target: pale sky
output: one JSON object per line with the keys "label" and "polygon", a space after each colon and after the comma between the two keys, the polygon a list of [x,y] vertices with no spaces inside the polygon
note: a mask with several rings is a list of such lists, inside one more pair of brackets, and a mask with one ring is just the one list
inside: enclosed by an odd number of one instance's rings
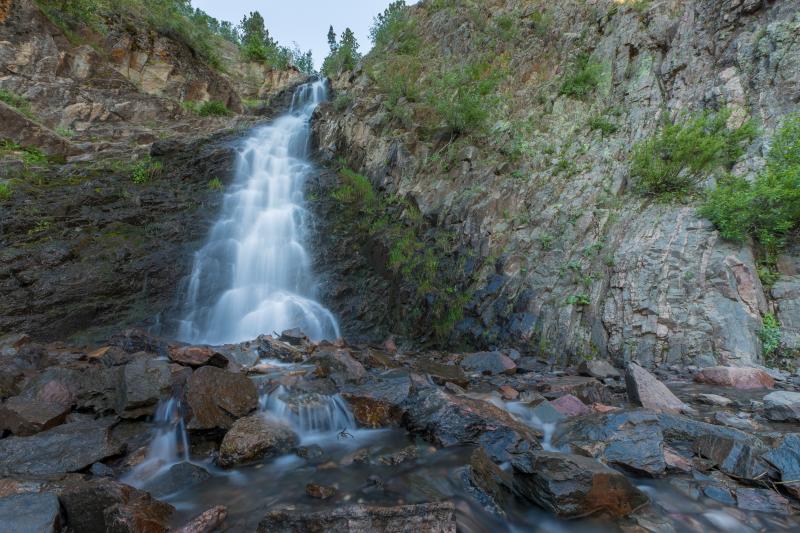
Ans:
{"label": "pale sky", "polygon": [[[244,15],[252,11],[259,11],[264,18],[270,34],[282,45],[291,46],[295,41],[303,51],[312,49],[315,63],[318,68],[328,52],[327,36],[328,28],[332,24],[338,35],[347,27],[351,28],[357,36],[362,54],[367,52],[372,46],[368,36],[375,15],[384,10],[389,4],[391,0],[192,0],[192,5],[221,20],[227,20],[235,24],[239,23]],[[418,0],[406,0],[406,4],[414,4]]]}

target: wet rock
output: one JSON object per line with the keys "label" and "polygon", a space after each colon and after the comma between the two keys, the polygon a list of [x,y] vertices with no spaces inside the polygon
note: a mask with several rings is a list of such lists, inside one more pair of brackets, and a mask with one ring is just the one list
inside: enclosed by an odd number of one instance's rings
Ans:
{"label": "wet rock", "polygon": [[576,397],[568,394],[550,402],[551,406],[560,413],[568,417],[578,416],[590,413],[593,411]]}
{"label": "wet rock", "polygon": [[649,502],[647,496],[640,491],[622,474],[590,458],[569,454],[538,451],[532,451],[512,459],[514,484],[515,489],[524,497],[561,517],[572,518],[603,512],[615,517],[627,516]]}
{"label": "wet rock", "polygon": [[187,401],[193,415],[187,428],[196,430],[221,429],[229,429],[237,419],[245,416],[255,410],[258,404],[258,393],[254,384],[246,375],[233,373],[209,366],[205,366],[194,371],[187,383]]}
{"label": "wet rock", "polygon": [[353,464],[369,464],[370,462],[369,449],[363,448],[344,456],[340,461],[340,466],[349,466]]}
{"label": "wet rock", "polygon": [[386,507],[359,505],[342,506],[335,509],[318,511],[306,511],[297,509],[277,510],[269,513],[260,521],[257,532],[262,533],[322,533],[330,531],[347,531],[356,532],[379,531],[386,533],[405,533],[411,531],[422,533],[456,533],[455,508],[451,502],[442,502]]}
{"label": "wet rock", "polygon": [[420,455],[420,449],[414,445],[410,445],[400,451],[378,457],[377,462],[380,464],[391,466],[395,466],[403,463],[407,461],[417,459]]}
{"label": "wet rock", "polygon": [[144,489],[156,498],[161,498],[175,492],[201,483],[209,479],[211,475],[208,471],[201,467],[187,462],[183,462],[174,465],[165,472],[154,479],[145,484]]}
{"label": "wet rock", "polygon": [[713,461],[719,470],[727,474],[746,479],[752,480],[763,476],[768,470],[767,465],[759,458],[764,451],[764,447],[759,445],[754,441],[746,442],[735,438],[718,435],[707,434],[701,436],[694,441],[693,449],[699,455]]}
{"label": "wet rock", "polygon": [[228,515],[228,511],[226,507],[222,505],[218,505],[204,512],[200,515],[194,518],[187,524],[176,530],[176,533],[212,533],[220,528],[224,523]]}
{"label": "wet rock", "polygon": [[423,358],[421,358],[413,362],[413,365],[416,370],[430,376],[433,382],[443,387],[446,383],[452,383],[461,387],[466,387],[469,381],[460,366],[442,364]]}
{"label": "wet rock", "polygon": [[306,494],[312,498],[325,500],[335,495],[336,493],[336,488],[331,486],[326,486],[312,483],[306,484]]}
{"label": "wet rock", "polygon": [[125,365],[122,375],[117,413],[124,418],[136,418],[153,415],[158,402],[169,397],[172,389],[172,376],[168,362],[149,358],[142,358]]}
{"label": "wet rock", "polygon": [[69,411],[68,407],[54,403],[45,402],[18,397],[11,397],[0,406],[0,434],[4,430],[10,431],[13,435],[22,436],[29,436],[54,427],[63,423]]}
{"label": "wet rock", "polygon": [[299,438],[286,423],[266,417],[261,414],[257,414],[237,420],[226,434],[220,446],[218,462],[222,467],[230,467],[238,464],[287,453],[299,443]]}
{"label": "wet rock", "polygon": [[17,475],[28,475],[41,476],[80,471],[99,461],[123,453],[123,446],[113,440],[110,434],[109,421],[78,422],[61,425],[29,437],[12,437],[0,440],[0,475],[12,476]]}
{"label": "wet rock", "polygon": [[476,372],[484,375],[515,374],[517,367],[513,360],[501,352],[494,352],[481,352],[468,355],[461,361],[461,367],[468,372]]}
{"label": "wet rock", "polygon": [[513,478],[512,474],[503,470],[491,460],[488,454],[481,448],[477,448],[471,455],[469,464],[465,470],[465,478],[474,497],[486,508],[496,514],[504,514],[503,510],[512,498]]}
{"label": "wet rock", "polygon": [[385,373],[361,385],[345,387],[342,391],[342,396],[348,403],[359,426],[374,428],[399,425],[405,412],[403,405],[408,399],[411,388],[411,381],[408,372],[398,370]]}
{"label": "wet rock", "polygon": [[664,450],[664,459],[668,469],[669,469],[686,473],[691,472],[693,468],[691,461],[669,448],[665,447]]}
{"label": "wet rock", "polygon": [[316,374],[320,377],[327,377],[334,381],[337,386],[342,386],[348,383],[359,383],[363,382],[367,375],[366,370],[362,364],[356,360],[345,349],[337,349],[334,351],[326,351],[316,354],[307,361],[317,365],[317,369]]}
{"label": "wet rock", "polygon": [[56,533],[62,530],[61,510],[58,498],[55,494],[47,492],[41,493],[27,493],[11,495],[0,499],[0,533]]}
{"label": "wet rock", "polygon": [[283,331],[280,335],[279,340],[290,344],[294,346],[304,346],[310,343],[308,336],[304,332],[298,328],[294,328],[287,330]]}
{"label": "wet rock", "polygon": [[724,487],[717,485],[710,485],[703,488],[703,494],[708,497],[725,505],[732,506],[736,506],[736,500],[730,490]]}
{"label": "wet rock", "polygon": [[65,512],[66,522],[70,530],[85,533],[105,533],[109,531],[130,533],[149,532],[166,532],[174,509],[171,505],[153,499],[148,493],[109,479],[87,481],[69,487],[62,491],[59,498]]}
{"label": "wet rock", "polygon": [[731,405],[734,401],[719,395],[713,394],[701,393],[696,396],[696,399],[700,402],[705,404],[718,406],[725,407]]}
{"label": "wet rock", "polygon": [[779,445],[762,455],[763,459],[776,468],[779,473],[785,489],[796,498],[800,501],[800,433],[792,433],[784,436]]}
{"label": "wet rock", "polygon": [[774,379],[767,373],[761,369],[749,367],[735,367],[716,366],[701,369],[694,377],[696,382],[729,387],[744,390],[768,388],[766,389],[772,389],[775,383]]}
{"label": "wet rock", "polygon": [[171,347],[169,356],[172,361],[179,364],[195,368],[207,365],[225,369],[229,362],[227,357],[212,347],[204,346],[183,346],[181,347]]}
{"label": "wet rock", "polygon": [[663,474],[667,466],[664,454],[664,439],[658,418],[654,413],[639,410],[596,416],[590,416],[575,418],[561,425],[556,431],[553,437],[553,444],[558,447],[567,446],[572,452],[596,458],[608,464],[620,467],[637,475],[656,476]]}
{"label": "wet rock", "polygon": [[513,401],[517,400],[519,396],[519,392],[515,389],[509,385],[504,385],[498,388],[502,398],[507,401]]}
{"label": "wet rock", "polygon": [[303,446],[296,448],[295,453],[300,457],[312,461],[317,460],[323,457],[325,453],[321,446],[314,444],[307,446]]}
{"label": "wet rock", "polygon": [[720,424],[745,431],[753,431],[757,430],[759,426],[752,419],[737,415],[733,415],[725,412],[716,412],[714,415],[714,421]]}
{"label": "wet rock", "polygon": [[115,475],[114,470],[106,465],[102,463],[98,462],[93,464],[90,469],[91,474],[96,477],[114,477]]}
{"label": "wet rock", "polygon": [[571,394],[585,403],[608,402],[611,398],[610,392],[606,386],[595,378],[579,376],[562,376],[558,377],[550,377],[536,387],[548,398],[554,399],[565,394]]}
{"label": "wet rock", "polygon": [[609,378],[616,378],[621,376],[621,372],[608,361],[599,359],[592,359],[590,360],[584,360],[578,367],[578,372],[584,376],[588,376],[600,379]]}
{"label": "wet rock", "polygon": [[540,424],[556,424],[566,419],[566,415],[563,414],[554,407],[551,402],[546,399],[535,404],[531,409],[531,414]]}
{"label": "wet rock", "polygon": [[626,368],[625,377],[628,397],[630,401],[651,410],[678,413],[685,409],[685,405],[662,383],[645,369],[634,363],[629,363]]}
{"label": "wet rock", "polygon": [[784,391],[778,391],[769,394],[764,397],[764,406],[766,418],[774,421],[789,422],[800,422],[800,393]]}
{"label": "wet rock", "polygon": [[736,489],[737,508],[745,510],[786,515],[791,514],[791,508],[788,500],[777,492],[769,489],[743,488]]}

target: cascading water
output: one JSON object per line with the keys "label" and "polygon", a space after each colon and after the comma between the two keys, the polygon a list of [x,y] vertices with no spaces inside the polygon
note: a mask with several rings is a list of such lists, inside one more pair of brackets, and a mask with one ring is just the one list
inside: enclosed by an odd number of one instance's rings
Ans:
{"label": "cascading water", "polygon": [[179,338],[188,342],[218,344],[241,342],[261,335],[298,327],[314,340],[339,337],[338,325],[332,313],[314,299],[309,257],[303,245],[306,212],[303,206],[303,184],[313,166],[308,159],[311,114],[327,95],[325,82],[317,81],[300,86],[294,94],[290,112],[278,118],[270,125],[259,128],[247,139],[238,157],[235,180],[224,200],[222,215],[213,228],[205,246],[196,253],[185,302],[186,316],[180,323]]}
{"label": "cascading water", "polygon": [[263,412],[289,422],[292,427],[302,436],[306,436],[319,433],[347,430],[357,428],[355,420],[345,401],[338,395],[327,396],[313,393],[305,393],[291,397],[291,393],[283,386],[279,386],[273,392],[262,395],[260,403]]}

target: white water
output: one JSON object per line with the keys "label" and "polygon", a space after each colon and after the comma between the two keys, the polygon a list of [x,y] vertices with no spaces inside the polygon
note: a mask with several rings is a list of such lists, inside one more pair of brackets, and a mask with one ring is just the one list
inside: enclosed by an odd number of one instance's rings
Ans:
{"label": "white water", "polygon": [[225,196],[221,217],[214,226],[204,247],[196,253],[185,302],[186,316],[180,323],[179,338],[187,342],[217,345],[242,342],[259,336],[298,327],[315,341],[339,337],[338,325],[332,313],[314,299],[314,285],[310,270],[309,257],[304,247],[304,229],[303,184],[312,167],[308,159],[311,114],[326,97],[326,83],[318,81],[299,87],[294,95],[290,112],[276,119],[272,124],[255,130],[238,155],[235,181]]}
{"label": "white water", "polygon": [[285,400],[290,393],[285,387],[279,386],[273,392],[265,394],[261,397],[260,403],[262,411],[283,420],[287,421],[302,438],[323,433],[355,429],[356,423],[353,415],[346,403],[338,394],[330,396],[308,393],[300,395],[291,404]]}

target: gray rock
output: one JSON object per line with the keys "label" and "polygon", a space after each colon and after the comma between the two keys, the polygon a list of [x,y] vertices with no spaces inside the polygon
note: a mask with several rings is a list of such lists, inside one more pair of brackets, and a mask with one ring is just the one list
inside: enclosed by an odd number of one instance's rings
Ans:
{"label": "gray rock", "polygon": [[399,370],[393,370],[370,379],[363,384],[346,386],[342,390],[342,397],[348,402],[355,418],[360,426],[375,428],[395,425],[399,425],[405,412],[404,404],[408,399],[411,389],[411,381],[407,372]]}
{"label": "gray rock", "polygon": [[764,402],[765,416],[769,419],[774,421],[789,422],[800,422],[800,393],[785,391],[777,391],[769,394],[764,397]]}
{"label": "gray rock", "polygon": [[779,471],[784,489],[785,489],[797,499],[800,500],[800,434],[795,433],[785,435],[778,446],[763,454],[763,458]]}
{"label": "gray rock", "polygon": [[634,363],[629,363],[626,368],[625,378],[629,400],[646,408],[656,411],[664,411],[678,413],[685,409],[685,405],[662,383],[645,369]]}
{"label": "gray rock", "polygon": [[0,406],[0,432],[4,429],[18,436],[29,436],[56,426],[64,422],[69,411],[68,407],[56,403],[46,402],[18,397],[11,397]]}
{"label": "gray rock", "polygon": [[475,372],[486,375],[493,375],[506,374],[513,375],[516,371],[517,367],[514,361],[503,353],[495,351],[496,352],[483,352],[467,355],[461,362],[461,367],[470,372]]}
{"label": "gray rock", "polygon": [[62,523],[60,506],[58,498],[55,494],[46,492],[11,495],[0,499],[0,533],[56,533],[61,531]]}
{"label": "gray rock", "polygon": [[186,489],[199,484],[211,478],[211,474],[203,468],[191,463],[183,462],[174,465],[168,470],[154,479],[147,482],[143,488],[155,498],[162,498],[177,491]]}
{"label": "gray rock", "polygon": [[363,382],[367,375],[366,370],[362,364],[356,360],[345,349],[336,349],[317,353],[307,361],[317,365],[317,375],[321,377],[328,377],[335,382],[338,386],[342,386],[348,383],[359,383]]}
{"label": "gray rock", "polygon": [[592,359],[590,360],[585,360],[578,366],[578,371],[581,375],[594,377],[599,379],[620,377],[622,373],[608,361],[599,359]]}
{"label": "gray rock", "polygon": [[222,467],[229,467],[263,458],[270,457],[287,453],[299,443],[299,438],[287,424],[281,421],[269,418],[261,414],[257,414],[237,420],[225,435],[220,446],[218,462]]}
{"label": "gray rock", "polygon": [[715,394],[701,393],[696,397],[699,402],[711,405],[719,406],[724,407],[732,404],[734,400]]}
{"label": "gray rock", "polygon": [[745,510],[784,515],[790,515],[792,512],[789,501],[777,492],[770,489],[742,488],[736,489],[737,508]]}
{"label": "gray rock", "polygon": [[123,370],[119,397],[118,414],[123,418],[137,418],[153,415],[158,403],[171,395],[172,386],[171,371],[166,361],[145,357],[136,360],[126,365]]}
{"label": "gray rock", "polygon": [[759,458],[764,451],[763,447],[753,442],[745,442],[733,438],[717,435],[707,434],[698,438],[693,445],[694,451],[700,455],[713,461],[721,472],[741,478],[751,480],[759,478],[768,472],[768,466]]}

